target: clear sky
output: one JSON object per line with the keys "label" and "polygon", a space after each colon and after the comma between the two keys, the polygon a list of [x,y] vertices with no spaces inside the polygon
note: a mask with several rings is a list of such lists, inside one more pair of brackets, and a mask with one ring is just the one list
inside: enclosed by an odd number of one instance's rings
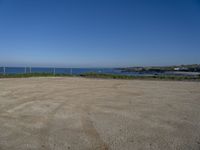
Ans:
{"label": "clear sky", "polygon": [[200,63],[200,0],[0,0],[0,65],[13,66],[42,66],[87,67],[108,67],[161,65],[184,64]]}

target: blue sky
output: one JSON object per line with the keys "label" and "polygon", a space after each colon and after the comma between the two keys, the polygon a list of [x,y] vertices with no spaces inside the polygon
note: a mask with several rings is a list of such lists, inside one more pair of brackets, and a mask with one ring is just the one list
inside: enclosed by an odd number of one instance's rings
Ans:
{"label": "blue sky", "polygon": [[111,67],[161,65],[186,64],[200,63],[200,0],[0,0],[0,65],[13,66],[42,66],[77,67]]}

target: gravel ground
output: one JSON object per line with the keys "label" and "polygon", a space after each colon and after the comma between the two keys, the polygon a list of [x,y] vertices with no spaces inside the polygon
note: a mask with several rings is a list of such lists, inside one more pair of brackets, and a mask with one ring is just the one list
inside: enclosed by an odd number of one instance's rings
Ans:
{"label": "gravel ground", "polygon": [[200,150],[200,82],[165,81],[121,80],[73,78],[68,77],[66,78],[61,77],[59,78],[31,78],[9,79],[0,79],[0,150],[95,150]]}

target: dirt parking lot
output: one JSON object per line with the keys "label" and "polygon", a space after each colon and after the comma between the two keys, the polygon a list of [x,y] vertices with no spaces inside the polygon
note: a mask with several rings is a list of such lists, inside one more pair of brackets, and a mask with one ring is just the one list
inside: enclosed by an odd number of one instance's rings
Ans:
{"label": "dirt parking lot", "polygon": [[94,150],[200,150],[200,82],[161,81],[127,80],[109,80],[62,77],[60,78],[32,78],[10,79],[0,79],[0,150]]}

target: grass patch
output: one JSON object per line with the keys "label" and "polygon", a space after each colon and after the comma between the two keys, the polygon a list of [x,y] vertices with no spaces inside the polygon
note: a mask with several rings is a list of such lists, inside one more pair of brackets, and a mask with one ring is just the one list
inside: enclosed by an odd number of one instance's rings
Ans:
{"label": "grass patch", "polygon": [[51,73],[29,73],[27,74],[8,74],[4,75],[2,74],[1,73],[0,78],[21,78],[36,77],[64,77],[71,76],[73,75],[65,74],[55,74],[55,75]]}
{"label": "grass patch", "polygon": [[134,76],[120,75],[110,74],[106,74],[90,73],[87,73],[79,75],[82,77],[95,78],[113,79],[130,79],[128,80],[135,79],[150,79],[154,80],[152,79],[163,80],[181,80],[179,81],[186,80],[195,80],[200,81],[200,77],[186,76],[178,76],[166,75],[162,75],[146,76]]}
{"label": "grass patch", "polygon": [[126,80],[139,79],[156,80],[176,80],[180,81],[187,80],[196,81],[200,81],[200,76],[195,77],[193,76],[181,76],[163,75],[145,76],[130,76],[124,75],[108,74],[90,73],[86,73],[78,75],[62,74],[55,74],[55,75],[51,73],[30,73],[28,74],[5,74],[7,75],[0,74],[0,78],[20,78],[37,77],[78,77],[93,78],[110,79],[128,79]]}

